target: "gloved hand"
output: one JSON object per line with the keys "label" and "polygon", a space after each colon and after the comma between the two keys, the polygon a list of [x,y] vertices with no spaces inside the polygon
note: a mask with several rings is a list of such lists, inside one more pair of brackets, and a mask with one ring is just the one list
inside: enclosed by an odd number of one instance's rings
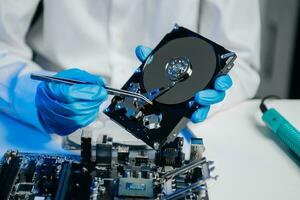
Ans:
{"label": "gloved hand", "polygon": [[[199,109],[194,112],[191,117],[191,121],[195,123],[201,122],[205,120],[209,111],[211,105],[214,104],[221,102],[225,97],[225,93],[232,85],[232,81],[229,75],[222,75],[217,78],[214,83],[214,89],[208,89],[200,91],[195,94],[195,101],[200,105],[201,105]],[[135,51],[137,58],[142,62],[146,59],[149,54],[151,53],[152,49],[144,46],[137,46],[136,50]]]}
{"label": "gloved hand", "polygon": [[49,83],[41,82],[38,86],[36,94],[35,101],[40,121],[45,130],[50,133],[56,133],[60,135],[67,135],[82,127],[86,126],[95,120],[98,114],[100,104],[107,98],[107,91],[102,87],[104,84],[104,80],[100,77],[78,69],[69,69],[60,72],[55,75],[57,77],[74,79],[88,82],[94,84],[80,84],[72,85],[53,83],[54,82]]}

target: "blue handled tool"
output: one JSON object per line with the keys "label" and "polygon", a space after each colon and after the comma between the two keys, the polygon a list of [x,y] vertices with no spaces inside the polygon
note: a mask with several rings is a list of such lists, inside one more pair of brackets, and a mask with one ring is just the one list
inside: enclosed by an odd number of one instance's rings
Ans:
{"label": "blue handled tool", "polygon": [[272,97],[276,97],[277,98],[276,96],[266,96],[262,101],[260,105],[260,108],[263,113],[262,119],[277,137],[279,137],[296,155],[300,157],[300,132],[287,120],[276,110],[273,108],[268,109],[265,104],[265,100]]}

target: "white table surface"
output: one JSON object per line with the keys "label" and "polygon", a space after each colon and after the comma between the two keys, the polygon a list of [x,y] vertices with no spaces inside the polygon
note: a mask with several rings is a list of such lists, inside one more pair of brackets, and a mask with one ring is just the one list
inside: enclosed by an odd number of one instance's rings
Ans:
{"label": "white table surface", "polygon": [[[261,114],[258,108],[259,104],[259,100],[253,100],[237,106],[227,111],[220,113],[209,119],[197,128],[197,134],[204,138],[204,143],[206,147],[206,157],[215,161],[216,168],[215,173],[219,175],[219,179],[209,190],[210,200],[296,200],[300,200],[300,163],[298,158],[289,151],[285,145],[280,142],[264,124],[261,118]],[[269,107],[274,107],[282,114],[300,131],[300,100],[285,100],[275,101],[268,102]]]}
{"label": "white table surface", "polygon": [[[253,100],[244,103],[224,112],[219,113],[207,120],[196,128],[196,134],[204,139],[204,143],[206,148],[206,157],[210,160],[214,160],[216,168],[215,173],[219,175],[219,178],[209,189],[210,200],[252,200],[256,199],[267,200],[300,200],[300,163],[299,159],[287,149],[285,145],[278,141],[260,119],[261,114],[258,108],[259,101]],[[58,153],[67,153],[62,149],[60,144],[49,136],[43,134],[12,119],[0,114],[0,156],[8,149],[19,149],[20,151]],[[275,100],[268,103],[270,106],[274,106],[280,112],[297,128],[300,129],[300,100]]]}

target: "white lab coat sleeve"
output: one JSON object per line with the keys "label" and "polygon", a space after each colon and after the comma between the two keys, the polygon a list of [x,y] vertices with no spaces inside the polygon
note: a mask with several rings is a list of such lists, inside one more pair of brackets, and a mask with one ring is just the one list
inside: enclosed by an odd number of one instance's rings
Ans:
{"label": "white lab coat sleeve", "polygon": [[229,108],[247,99],[255,97],[260,81],[259,75],[260,63],[260,32],[261,26],[260,17],[259,0],[247,0],[243,1],[237,0],[203,0],[202,3],[200,19],[200,33],[225,47],[230,50],[236,52],[238,58],[235,62],[234,68],[229,73],[233,81],[233,86],[228,91],[225,99],[222,103],[212,106],[210,114],[213,114],[217,110]]}
{"label": "white lab coat sleeve", "polygon": [[38,119],[35,103],[35,93],[38,82],[30,79],[29,72],[36,71],[40,71],[41,69],[37,64],[32,61],[32,52],[25,42],[25,38],[29,28],[32,19],[38,4],[40,0],[22,1],[18,1],[0,0],[0,112],[4,113],[14,118],[43,130]]}

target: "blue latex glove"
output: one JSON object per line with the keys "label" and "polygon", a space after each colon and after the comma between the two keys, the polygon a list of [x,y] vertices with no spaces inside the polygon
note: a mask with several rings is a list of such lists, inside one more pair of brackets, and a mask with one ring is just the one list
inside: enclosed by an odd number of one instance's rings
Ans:
{"label": "blue latex glove", "polygon": [[[194,112],[191,117],[191,121],[195,123],[201,122],[205,120],[209,111],[211,105],[214,104],[221,102],[225,98],[225,94],[226,90],[230,88],[232,85],[232,81],[229,75],[223,75],[218,77],[215,81],[214,85],[214,89],[208,89],[200,91],[195,94],[195,101],[200,105],[201,105],[199,109]],[[136,50],[135,50],[137,58],[142,62],[146,59],[149,54],[151,53],[152,49],[144,46],[137,46]]]}
{"label": "blue latex glove", "polygon": [[59,72],[55,76],[57,77],[75,79],[95,84],[80,84],[72,85],[53,83],[49,83],[41,82],[38,86],[36,94],[35,101],[40,121],[45,130],[50,133],[56,133],[60,135],[67,135],[82,127],[86,126],[94,121],[98,114],[100,105],[107,97],[107,91],[102,87],[104,84],[104,80],[100,77],[78,69],[70,69]]}

